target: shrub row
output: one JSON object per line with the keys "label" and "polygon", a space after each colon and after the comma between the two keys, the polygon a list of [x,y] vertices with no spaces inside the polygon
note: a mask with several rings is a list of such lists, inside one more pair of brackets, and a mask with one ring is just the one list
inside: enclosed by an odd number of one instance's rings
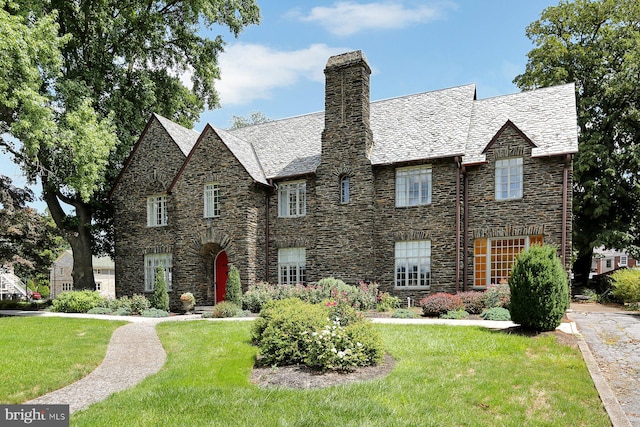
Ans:
{"label": "shrub row", "polygon": [[78,291],[62,292],[52,303],[51,310],[57,312],[99,314],[110,314],[123,316],[136,314],[146,317],[161,317],[168,316],[168,311],[153,307],[150,301],[143,295],[135,294],[131,297],[125,296],[113,300],[105,298],[97,291],[82,290]]}
{"label": "shrub row", "polygon": [[422,309],[424,316],[433,317],[442,317],[454,319],[466,318],[469,314],[481,314],[488,309],[497,307],[504,308],[508,313],[508,309],[510,302],[510,295],[509,286],[505,284],[499,285],[490,285],[487,290],[482,292],[478,291],[471,291],[461,292],[457,294],[441,293],[436,293],[428,296],[420,300],[419,304]]}

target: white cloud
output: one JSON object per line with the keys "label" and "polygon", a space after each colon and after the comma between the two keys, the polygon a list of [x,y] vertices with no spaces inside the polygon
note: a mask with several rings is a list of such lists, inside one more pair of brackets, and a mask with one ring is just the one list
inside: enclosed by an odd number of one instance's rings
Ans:
{"label": "white cloud", "polygon": [[306,15],[298,10],[290,12],[290,15],[304,22],[316,22],[332,34],[340,36],[346,36],[370,29],[397,29],[406,27],[413,24],[427,23],[440,18],[446,9],[455,8],[455,4],[448,2],[439,2],[428,5],[418,5],[414,7],[409,7],[398,1],[375,2],[362,4],[349,1],[335,3],[329,7],[320,6],[312,8],[310,12]]}
{"label": "white cloud", "polygon": [[255,99],[269,99],[274,89],[282,87],[292,86],[302,80],[324,82],[323,71],[327,60],[330,56],[347,51],[347,48],[335,48],[322,44],[314,44],[305,49],[290,51],[278,51],[263,45],[241,43],[225,46],[225,52],[220,54],[219,61],[221,72],[221,80],[216,82],[216,89],[220,95],[221,102],[223,106],[248,104]]}

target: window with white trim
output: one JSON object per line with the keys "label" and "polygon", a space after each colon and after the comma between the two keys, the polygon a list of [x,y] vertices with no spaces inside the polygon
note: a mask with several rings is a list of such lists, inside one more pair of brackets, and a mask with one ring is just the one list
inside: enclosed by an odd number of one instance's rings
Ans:
{"label": "window with white trim", "polygon": [[518,199],[523,197],[523,158],[517,158],[503,159],[495,161],[495,194],[496,200]]}
{"label": "window with white trim", "polygon": [[95,285],[95,290],[97,291],[101,291],[102,289],[102,283],[98,282],[96,282]]}
{"label": "window with white trim", "polygon": [[149,292],[153,291],[155,284],[155,278],[157,269],[161,266],[164,271],[166,286],[167,284],[167,290],[171,290],[172,276],[172,253],[158,253],[156,254],[145,254],[144,258],[145,266],[145,291]]}
{"label": "window with white trim", "polygon": [[395,243],[395,259],[396,287],[429,287],[431,283],[431,241],[427,240],[419,241],[400,241]]}
{"label": "window with white trim", "polygon": [[624,267],[628,265],[628,256],[623,255],[621,256],[620,257],[619,266]]}
{"label": "window with white trim", "polygon": [[204,218],[211,218],[220,216],[220,208],[219,189],[219,185],[216,183],[208,183],[204,185]]}
{"label": "window with white trim", "polygon": [[278,250],[278,284],[288,284],[290,285],[301,284],[305,282],[306,259],[306,249],[302,247],[295,248],[282,248]]}
{"label": "window with white trim", "polygon": [[421,166],[421,167],[404,168],[396,170],[396,207],[404,207],[411,206],[426,205],[431,203],[432,181],[432,170],[430,166],[428,167]]}
{"label": "window with white trim", "polygon": [[348,204],[350,200],[350,177],[346,175],[341,177],[340,184],[340,196],[341,204]]}
{"label": "window with white trim", "polygon": [[64,292],[69,291],[73,291],[73,284],[71,283],[63,283],[62,286],[62,291]]}
{"label": "window with white trim", "polygon": [[543,236],[539,235],[533,236],[508,237],[494,238],[479,238],[474,240],[474,286],[479,287],[484,287],[491,284],[500,284],[500,282],[509,279],[513,264],[520,253],[535,244],[543,245]]}
{"label": "window with white trim", "polygon": [[293,182],[280,184],[278,188],[279,217],[298,217],[306,215],[306,181],[299,181],[297,182]]}
{"label": "window with white trim", "polygon": [[151,196],[147,198],[147,226],[152,227],[162,226],[166,226],[168,222],[167,205],[166,196],[162,195],[157,196]]}

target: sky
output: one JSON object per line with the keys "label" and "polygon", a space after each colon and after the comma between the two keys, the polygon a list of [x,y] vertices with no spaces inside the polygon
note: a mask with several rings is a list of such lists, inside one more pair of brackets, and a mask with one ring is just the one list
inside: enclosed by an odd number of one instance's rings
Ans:
{"label": "sky", "polygon": [[[371,101],[380,100],[475,83],[479,99],[520,92],[512,82],[515,76],[524,72],[528,53],[535,45],[526,36],[526,26],[538,19],[546,7],[557,5],[560,0],[375,0],[321,1],[257,0],[261,13],[261,23],[247,28],[236,38],[225,28],[219,26],[203,32],[213,37],[220,34],[227,43],[219,58],[222,79],[215,84],[220,96],[221,108],[204,112],[194,129],[201,131],[207,123],[220,128],[230,128],[234,116],[248,117],[251,112],[260,112],[270,119],[278,119],[322,111],[324,107],[324,68],[329,56],[355,50],[362,50],[371,66]],[[19,168],[11,163],[7,156],[0,153],[0,173],[12,177],[17,185],[23,185]],[[36,202],[34,208],[44,212],[44,203]],[[34,187],[37,198],[41,193]]]}

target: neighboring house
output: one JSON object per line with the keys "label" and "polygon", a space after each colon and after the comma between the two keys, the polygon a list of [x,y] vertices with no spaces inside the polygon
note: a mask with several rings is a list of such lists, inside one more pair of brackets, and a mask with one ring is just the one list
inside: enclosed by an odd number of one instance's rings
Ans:
{"label": "neighboring house", "polygon": [[[72,271],[73,267],[73,256],[71,250],[65,250],[56,260],[53,264],[50,270],[50,290],[52,299],[63,292],[74,290],[73,285]],[[115,298],[115,270],[113,260],[109,257],[100,257],[92,256],[94,279],[96,286],[95,290],[107,298]]]}
{"label": "neighboring house", "polygon": [[14,274],[14,270],[12,265],[0,265],[0,300],[11,299],[26,299],[30,294],[23,282]]}
{"label": "neighboring house", "polygon": [[628,255],[626,252],[614,249],[605,249],[604,247],[594,248],[593,253],[591,271],[590,277],[611,272],[619,268],[633,268],[638,265],[636,260]]}
{"label": "neighboring house", "polygon": [[329,58],[326,68],[325,111],[226,131],[207,125],[200,134],[153,114],[125,164],[110,194],[115,207],[116,293],[122,295],[152,291],[155,270],[160,266],[165,272],[174,306],[182,292],[193,291],[200,305],[223,300],[229,263],[239,268],[243,286],[261,281],[276,283],[309,283],[331,275],[352,284],[359,280],[379,282],[380,288],[406,300],[444,291],[481,290],[508,277],[514,257],[529,245],[542,242],[557,245],[565,266],[569,269],[571,246],[571,221],[572,155],[578,151],[575,92],[573,83],[477,101],[474,84],[374,102],[369,102],[369,65],[360,50]]}

